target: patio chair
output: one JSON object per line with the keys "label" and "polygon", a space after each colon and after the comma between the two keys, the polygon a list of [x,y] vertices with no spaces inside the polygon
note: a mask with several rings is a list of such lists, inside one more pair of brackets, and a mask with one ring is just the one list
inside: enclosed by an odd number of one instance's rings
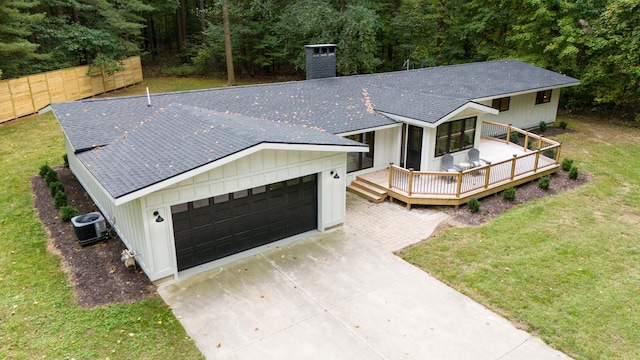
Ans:
{"label": "patio chair", "polygon": [[491,162],[480,158],[480,153],[478,149],[474,148],[468,151],[468,154],[469,162],[472,166],[472,168],[487,165],[491,165]]}
{"label": "patio chair", "polygon": [[[459,173],[463,170],[461,169],[455,165],[454,164],[454,159],[452,155],[450,154],[446,154],[442,156],[441,161],[441,170],[445,172],[455,173]],[[447,177],[449,181],[450,181],[456,178],[452,176],[451,177]]]}

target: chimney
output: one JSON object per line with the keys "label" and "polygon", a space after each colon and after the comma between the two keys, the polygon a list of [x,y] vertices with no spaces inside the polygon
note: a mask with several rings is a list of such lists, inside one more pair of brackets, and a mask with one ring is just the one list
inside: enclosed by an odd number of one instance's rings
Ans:
{"label": "chimney", "polygon": [[306,55],[306,80],[324,78],[336,76],[336,44],[321,44],[317,45],[305,45]]}

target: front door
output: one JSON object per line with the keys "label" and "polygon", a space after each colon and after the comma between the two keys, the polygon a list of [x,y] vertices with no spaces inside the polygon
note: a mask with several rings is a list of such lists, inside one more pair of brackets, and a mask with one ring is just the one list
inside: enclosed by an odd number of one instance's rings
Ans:
{"label": "front door", "polygon": [[412,169],[416,171],[420,171],[422,148],[423,128],[417,126],[409,125],[405,124],[406,130],[403,134],[404,139],[403,143],[405,150],[404,154],[406,158],[404,162],[405,166],[404,167],[408,169]]}

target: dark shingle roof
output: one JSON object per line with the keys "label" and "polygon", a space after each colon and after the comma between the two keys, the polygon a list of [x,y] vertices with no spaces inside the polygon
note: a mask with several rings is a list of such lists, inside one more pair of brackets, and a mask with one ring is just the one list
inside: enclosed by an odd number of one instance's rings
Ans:
{"label": "dark shingle roof", "polygon": [[360,147],[364,145],[313,128],[249,118],[241,115],[223,114],[201,109],[171,104],[165,108],[158,108],[148,117],[119,136],[108,145],[94,150],[79,153],[78,157],[112,196],[117,198],[134,191],[186,172],[262,143],[275,143],[348,146]]}
{"label": "dark shingle roof", "polygon": [[[146,96],[97,99],[51,105],[74,150],[79,153],[100,146],[95,150],[78,156],[115,198],[132,192],[262,142],[352,145],[333,135],[396,124],[380,112],[393,114],[433,123],[471,101],[482,98],[500,97],[518,93],[578,84],[578,80],[514,60],[505,60],[386,73],[237,87],[222,88],[153,95],[149,108]],[[205,128],[210,122],[215,123],[212,131]]]}

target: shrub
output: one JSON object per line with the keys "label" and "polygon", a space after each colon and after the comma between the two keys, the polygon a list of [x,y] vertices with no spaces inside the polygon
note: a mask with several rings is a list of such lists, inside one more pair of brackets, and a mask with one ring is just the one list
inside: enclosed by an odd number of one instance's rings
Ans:
{"label": "shrub", "polygon": [[65,153],[63,156],[64,165],[67,167],[69,167],[68,154]]}
{"label": "shrub", "polygon": [[517,132],[511,132],[510,135],[509,141],[513,143],[518,144],[519,142],[519,133]]}
{"label": "shrub", "polygon": [[39,170],[39,175],[44,179],[48,173],[55,171],[47,164],[44,165],[42,165]]}
{"label": "shrub", "polygon": [[562,160],[561,166],[562,170],[567,171],[569,171],[573,165],[573,160],[571,159],[566,158]]}
{"label": "shrub", "polygon": [[544,156],[551,159],[555,159],[556,157],[556,149],[547,149],[549,150],[545,150],[542,154]]}
{"label": "shrub", "polygon": [[56,172],[53,170],[52,170],[46,174],[44,178],[45,183],[46,183],[49,187],[51,183],[56,182],[58,181],[58,177]]}
{"label": "shrub", "polygon": [[71,219],[79,214],[78,210],[73,207],[68,205],[63,205],[65,206],[60,207],[60,217],[62,221],[67,222],[71,220]]}
{"label": "shrub", "polygon": [[476,198],[471,198],[468,202],[467,204],[469,211],[473,213],[477,213],[480,209],[480,203],[478,199]]}
{"label": "shrub", "polygon": [[560,121],[559,126],[560,128],[565,129],[567,128],[568,124],[568,122],[566,121]]}
{"label": "shrub", "polygon": [[59,209],[63,206],[67,205],[68,203],[67,196],[65,192],[63,191],[59,191],[55,194],[54,199],[54,203],[55,207]]}
{"label": "shrub", "polygon": [[550,175],[546,175],[538,180],[538,187],[541,189],[546,190],[549,188],[550,184],[550,179],[551,179]]}
{"label": "shrub", "polygon": [[539,125],[539,129],[541,133],[542,132],[546,131],[547,127],[547,123],[544,121],[540,121]]}
{"label": "shrub", "polygon": [[506,200],[511,202],[515,201],[516,195],[516,189],[515,187],[512,187],[508,188],[503,191],[503,198]]}
{"label": "shrub", "polygon": [[49,184],[50,192],[52,197],[59,191],[63,191],[64,193],[64,187],[62,183],[58,181],[55,181]]}
{"label": "shrub", "polygon": [[579,172],[578,168],[576,166],[572,166],[569,171],[568,175],[569,179],[575,180],[578,178]]}

